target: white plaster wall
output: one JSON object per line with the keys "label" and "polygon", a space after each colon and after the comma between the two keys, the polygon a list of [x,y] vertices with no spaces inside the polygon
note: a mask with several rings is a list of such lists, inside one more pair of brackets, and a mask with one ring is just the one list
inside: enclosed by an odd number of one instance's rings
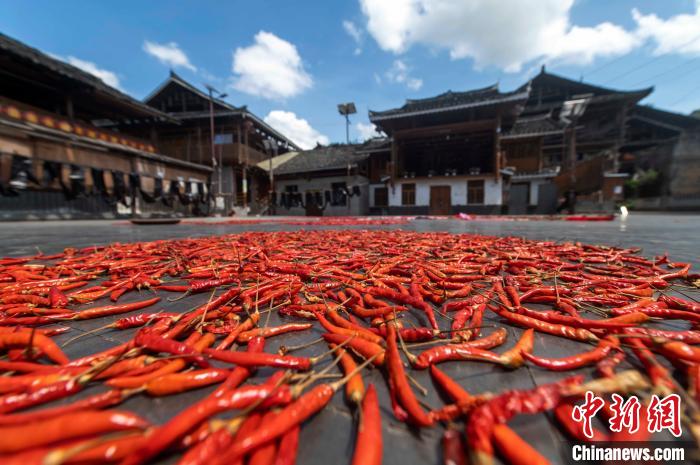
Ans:
{"label": "white plaster wall", "polygon": [[[467,205],[467,189],[469,180],[484,180],[484,205],[500,205],[502,202],[502,185],[500,179],[496,180],[492,177],[486,178],[442,177],[437,178],[401,180],[395,184],[393,188],[389,187],[389,206],[402,206],[402,184],[406,183],[408,184],[415,183],[416,187],[416,206],[430,206],[430,190],[431,186],[445,186],[449,185],[451,188],[451,204],[455,206],[462,206]],[[374,205],[373,194],[370,200],[370,205]]]}
{"label": "white plaster wall", "polygon": [[[304,195],[306,191],[331,191],[332,183],[341,182],[345,182],[350,191],[354,185],[360,185],[360,196],[347,197],[347,204],[344,206],[331,206],[329,203],[323,211],[323,216],[350,216],[365,215],[368,213],[370,188],[368,179],[363,176],[337,176],[335,177],[318,177],[309,179],[301,178],[279,180],[275,180],[275,188],[278,193],[278,195],[286,190],[286,186],[295,185],[298,187],[298,191]],[[288,209],[278,206],[276,212],[281,215],[306,215],[305,209],[301,207],[295,207]]]}
{"label": "white plaster wall", "polygon": [[541,179],[535,179],[530,182],[530,205],[535,207],[538,203],[538,198],[539,186],[547,183],[551,180]]}

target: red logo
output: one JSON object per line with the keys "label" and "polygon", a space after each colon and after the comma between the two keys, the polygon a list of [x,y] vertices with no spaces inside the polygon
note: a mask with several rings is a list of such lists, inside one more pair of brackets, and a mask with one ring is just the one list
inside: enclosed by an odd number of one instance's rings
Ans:
{"label": "red logo", "polygon": [[[650,401],[645,410],[648,432],[655,433],[667,430],[677,437],[682,434],[680,404],[680,397],[676,394],[672,394],[661,399],[656,395],[652,395]],[[610,432],[620,432],[624,429],[631,435],[639,430],[639,422],[642,405],[637,396],[631,396],[625,400],[620,394],[612,394],[612,401],[609,406],[612,414],[608,421]],[[574,406],[572,413],[572,420],[581,424],[584,435],[588,438],[593,438],[592,420],[595,416],[605,405],[605,400],[589,391],[585,395],[584,404]]]}

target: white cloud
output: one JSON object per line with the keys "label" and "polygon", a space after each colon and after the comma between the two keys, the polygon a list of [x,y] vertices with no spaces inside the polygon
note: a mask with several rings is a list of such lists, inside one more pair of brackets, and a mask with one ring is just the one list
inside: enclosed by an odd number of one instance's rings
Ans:
{"label": "white cloud", "polygon": [[472,58],[477,68],[493,66],[512,72],[519,72],[523,65],[534,60],[560,61],[575,64],[588,64],[598,57],[622,55],[630,51],[641,43],[638,36],[615,24],[604,22],[591,27],[574,26],[569,19],[574,0],[391,0],[360,0],[362,10],[367,19],[367,29],[382,49],[399,54],[418,44],[438,49],[447,49],[452,59]]}
{"label": "white cloud", "polygon": [[293,141],[303,149],[310,149],[314,147],[319,143],[326,146],[329,142],[329,138],[316,130],[305,119],[297,117],[296,113],[280,110],[274,110],[269,112],[267,116],[264,117],[264,121],[272,127]]}
{"label": "white cloud", "polygon": [[359,135],[359,140],[364,141],[375,137],[379,137],[383,135],[377,130],[375,125],[371,123],[366,124],[359,121],[356,125],[356,129]]}
{"label": "white cloud", "polygon": [[344,29],[346,33],[352,37],[357,46],[354,51],[354,55],[359,55],[363,52],[361,47],[363,35],[362,30],[357,27],[352,21],[344,20],[342,24]]}
{"label": "white cloud", "polygon": [[655,43],[654,55],[660,55],[672,53],[688,55],[700,55],[700,0],[696,0],[696,8],[694,14],[681,14],[671,17],[666,20],[660,18],[654,14],[644,15],[636,8],[632,10],[632,15],[638,27],[637,32],[640,37]]}
{"label": "white cloud", "polygon": [[77,58],[69,55],[65,60],[61,56],[52,55],[55,58],[65,61],[74,66],[82,70],[95,76],[100,79],[105,83],[110,86],[121,90],[119,77],[114,72],[104,69],[98,67],[95,63]]}
{"label": "white cloud", "polygon": [[175,68],[180,67],[188,69],[194,72],[198,69],[193,65],[192,65],[187,56],[179,47],[177,43],[173,42],[162,44],[157,43],[146,40],[143,45],[143,50],[150,55],[158,59],[163,64]]}
{"label": "white cloud", "polygon": [[300,56],[295,46],[271,33],[260,30],[255,36],[255,43],[247,47],[236,49],[233,56],[233,72],[238,75],[232,83],[233,88],[245,93],[271,99],[283,99],[296,96],[314,85],[311,77],[305,70]]}
{"label": "white cloud", "polygon": [[420,89],[422,87],[423,83],[422,79],[417,78],[410,76],[410,69],[403,60],[397,59],[393,63],[391,68],[385,72],[385,76],[388,81],[394,83],[403,84],[410,89],[415,91]]}

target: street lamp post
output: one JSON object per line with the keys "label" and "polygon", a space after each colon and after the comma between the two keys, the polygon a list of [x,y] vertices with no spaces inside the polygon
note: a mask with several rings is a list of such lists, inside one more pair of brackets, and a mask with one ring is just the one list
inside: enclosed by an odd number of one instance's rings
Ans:
{"label": "street lamp post", "polygon": [[214,111],[214,93],[218,94],[218,98],[221,99],[225,98],[228,94],[222,93],[208,84],[204,86],[207,88],[209,96],[210,129],[211,158],[212,168],[215,168],[218,172],[217,192],[220,199],[222,195],[222,168],[223,160],[216,161],[215,136]]}
{"label": "street lamp post", "polygon": [[349,119],[349,115],[356,113],[356,108],[354,102],[347,102],[349,103],[339,104],[337,105],[339,113],[345,117],[346,123],[346,143],[349,143],[349,127],[350,123]]}

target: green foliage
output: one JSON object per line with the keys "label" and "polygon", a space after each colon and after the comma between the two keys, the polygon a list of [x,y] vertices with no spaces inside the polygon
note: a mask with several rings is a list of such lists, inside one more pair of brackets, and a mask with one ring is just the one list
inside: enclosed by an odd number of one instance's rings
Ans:
{"label": "green foliage", "polygon": [[626,198],[634,198],[638,197],[642,198],[647,197],[653,197],[661,195],[662,181],[662,174],[653,169],[645,170],[637,173],[630,179],[625,182],[624,189]]}

